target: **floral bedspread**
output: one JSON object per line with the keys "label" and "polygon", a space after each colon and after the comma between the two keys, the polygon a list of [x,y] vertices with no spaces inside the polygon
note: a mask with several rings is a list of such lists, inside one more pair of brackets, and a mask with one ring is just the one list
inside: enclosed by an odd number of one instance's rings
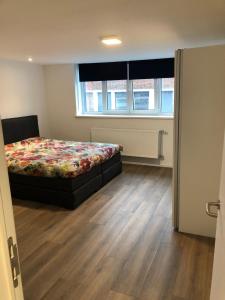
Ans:
{"label": "floral bedspread", "polygon": [[120,146],[115,144],[95,143],[81,142],[67,141],[48,139],[39,137],[35,138],[32,138],[11,144],[5,145],[6,158],[8,165],[9,172],[32,176],[57,177],[70,178],[75,177],[88,171],[94,166],[99,164],[110,158],[120,151]]}

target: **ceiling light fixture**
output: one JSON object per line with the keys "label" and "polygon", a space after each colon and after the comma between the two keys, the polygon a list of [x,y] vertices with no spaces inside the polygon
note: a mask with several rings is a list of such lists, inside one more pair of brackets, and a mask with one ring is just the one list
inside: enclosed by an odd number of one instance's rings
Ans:
{"label": "ceiling light fixture", "polygon": [[119,45],[123,42],[122,41],[119,37],[115,36],[107,36],[109,37],[105,37],[101,38],[101,42],[105,45],[110,46]]}
{"label": "ceiling light fixture", "polygon": [[32,62],[33,60],[32,56],[31,58],[30,56],[28,59],[29,62]]}

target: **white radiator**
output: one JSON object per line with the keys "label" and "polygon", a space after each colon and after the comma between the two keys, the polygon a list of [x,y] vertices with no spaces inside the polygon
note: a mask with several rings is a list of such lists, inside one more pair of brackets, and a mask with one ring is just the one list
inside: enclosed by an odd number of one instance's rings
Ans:
{"label": "white radiator", "polygon": [[123,146],[123,150],[122,154],[126,156],[133,156],[138,157],[153,158],[157,159],[162,158],[161,149],[162,151],[162,138],[163,130],[150,130],[128,129],[123,129],[101,128],[91,128],[91,141],[94,142],[112,143],[119,144]]}

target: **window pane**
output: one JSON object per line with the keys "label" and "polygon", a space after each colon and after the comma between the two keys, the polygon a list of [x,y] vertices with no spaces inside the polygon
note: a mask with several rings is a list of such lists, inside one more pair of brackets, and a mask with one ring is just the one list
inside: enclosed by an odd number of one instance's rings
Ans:
{"label": "window pane", "polygon": [[127,109],[127,93],[125,92],[115,92],[115,97],[116,109],[119,110]]}
{"label": "window pane", "polygon": [[107,105],[108,109],[112,109],[111,106],[112,108],[111,96],[111,92],[107,92]]}
{"label": "window pane", "polygon": [[102,112],[102,82],[100,81],[95,81],[91,82],[84,82],[83,95],[83,108],[84,112]]}
{"label": "window pane", "polygon": [[133,109],[136,110],[154,110],[155,108],[155,104],[154,85],[154,79],[144,79],[142,80],[133,80]]}
{"label": "window pane", "polygon": [[172,78],[163,78],[162,81],[161,101],[161,112],[164,113],[171,113],[171,115],[174,111],[174,79]]}
{"label": "window pane", "polygon": [[107,81],[107,104],[108,110],[126,110],[128,109],[127,90],[127,81],[125,80],[115,80],[113,81]]}
{"label": "window pane", "polygon": [[137,110],[148,110],[149,108],[149,92],[147,91],[144,91],[140,92],[134,92],[134,109]]}
{"label": "window pane", "polygon": [[102,94],[102,92],[98,92],[98,112],[102,112],[103,110]]}

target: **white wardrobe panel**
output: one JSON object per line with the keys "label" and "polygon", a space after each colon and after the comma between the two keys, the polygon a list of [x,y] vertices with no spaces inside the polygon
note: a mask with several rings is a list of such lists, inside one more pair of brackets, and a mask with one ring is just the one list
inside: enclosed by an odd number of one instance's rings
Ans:
{"label": "white wardrobe panel", "polygon": [[179,151],[180,155],[179,164],[179,231],[206,236],[214,236],[216,223],[214,219],[208,217],[205,212],[205,203],[209,201],[217,201],[219,192],[219,183],[221,164],[223,137],[225,125],[225,46],[215,46],[200,48],[183,50],[181,56],[181,75],[179,133],[180,138],[179,145]]}

